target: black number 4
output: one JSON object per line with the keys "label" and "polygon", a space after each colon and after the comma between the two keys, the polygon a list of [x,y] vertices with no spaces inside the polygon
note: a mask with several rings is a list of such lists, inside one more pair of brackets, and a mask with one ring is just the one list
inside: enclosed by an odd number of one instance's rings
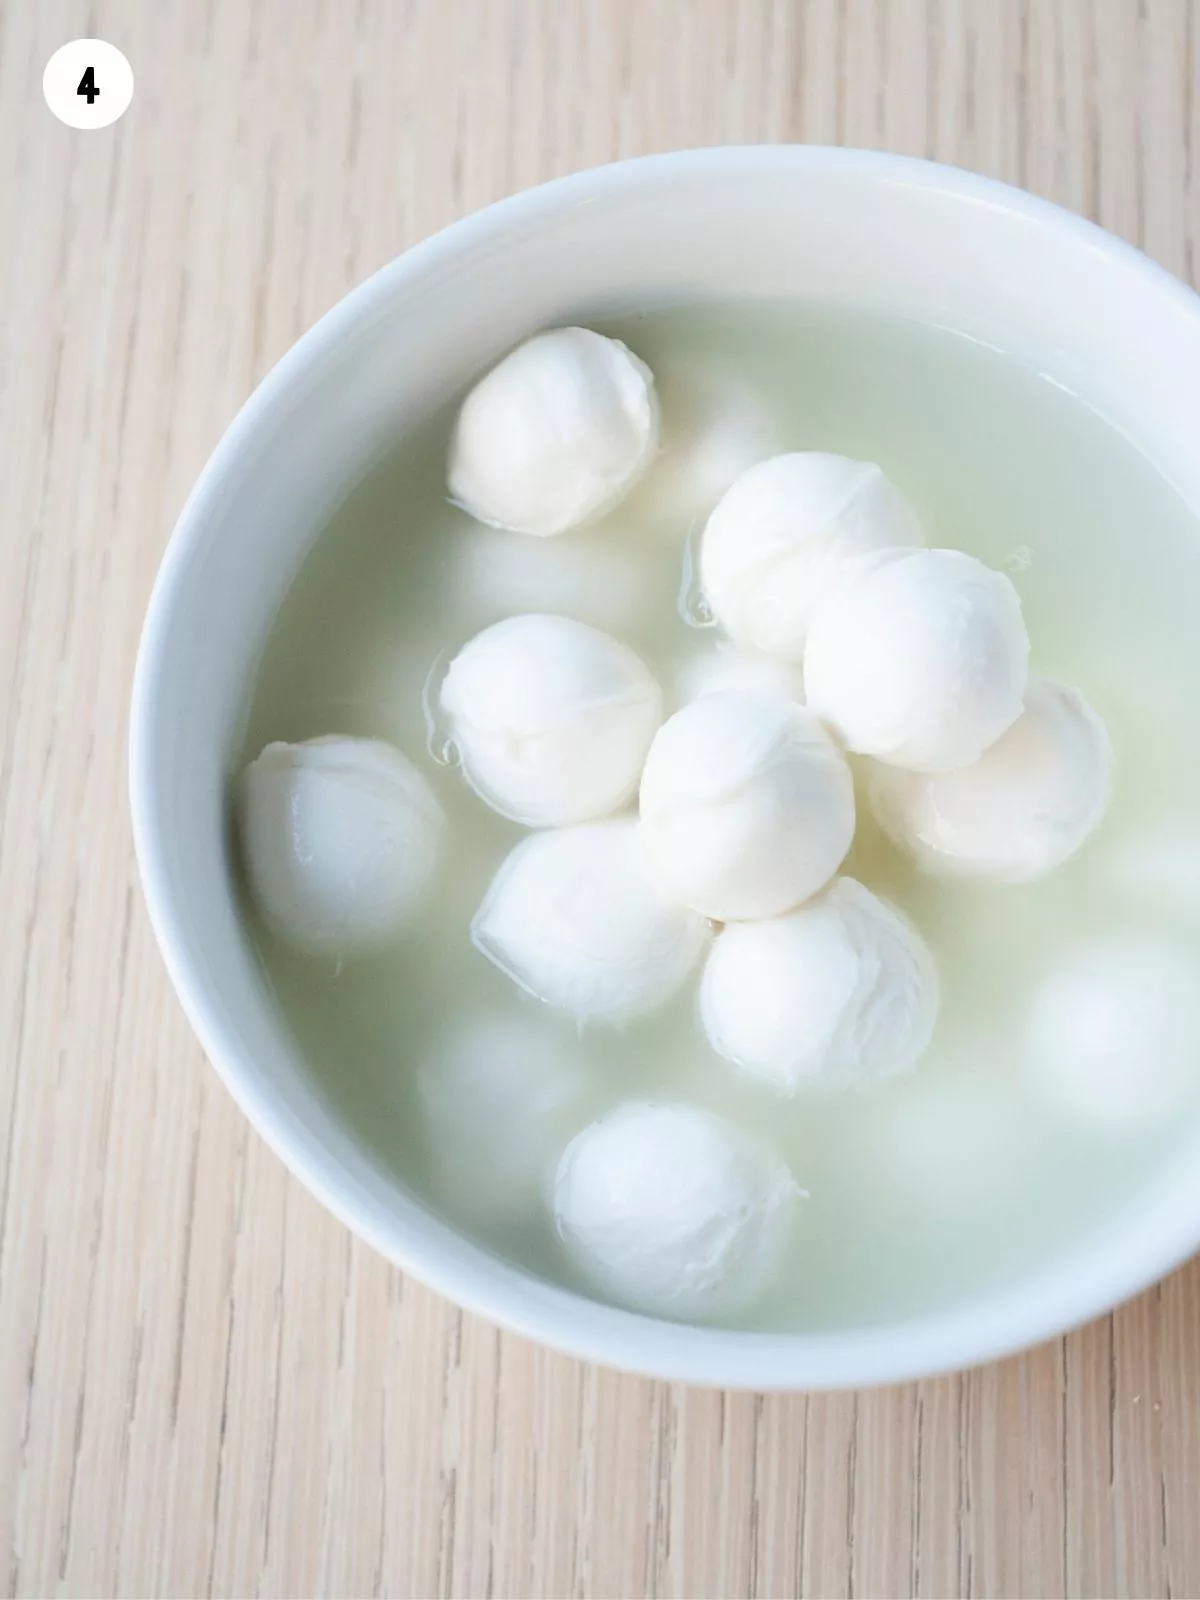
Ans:
{"label": "black number 4", "polygon": [[85,71],[77,87],[76,94],[86,97],[90,108],[100,91],[95,83],[93,67],[89,66]]}

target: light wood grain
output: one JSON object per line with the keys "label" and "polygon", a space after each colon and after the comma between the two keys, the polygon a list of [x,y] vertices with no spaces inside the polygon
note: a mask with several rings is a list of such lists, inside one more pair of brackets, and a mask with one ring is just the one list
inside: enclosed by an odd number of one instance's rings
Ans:
{"label": "light wood grain", "polygon": [[[369,0],[0,0],[0,1270],[0,1590],[22,1595],[1200,1595],[1200,1270],[1194,1265],[1116,1316],[1024,1358],[964,1376],[861,1396],[732,1397],[631,1380],[547,1354],[462,1315],[386,1265],[329,1218],[258,1143],[202,1059],[163,977],[134,878],[125,795],[126,707],[139,623],[167,534],[194,477],[242,398],[299,333],[354,283],[409,244],[483,203],[553,175],[631,153],[737,140],[803,140],[875,145],[937,157],[1023,184],[1100,220],[1194,282],[1200,171],[1195,5],[1167,0]],[[131,112],[112,130],[80,135],[55,123],[40,100],[41,69],[54,47],[79,34],[104,36],[127,52],[138,82]]]}

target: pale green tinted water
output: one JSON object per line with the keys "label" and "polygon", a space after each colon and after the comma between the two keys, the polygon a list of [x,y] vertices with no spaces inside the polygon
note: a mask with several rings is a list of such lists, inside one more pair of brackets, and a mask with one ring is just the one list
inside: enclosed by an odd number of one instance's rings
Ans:
{"label": "pale green tinted water", "polygon": [[[676,611],[687,529],[652,516],[653,486],[596,531],[541,542],[481,529],[443,499],[446,417],[402,441],[348,500],[307,562],[279,614],[255,687],[246,749],[337,731],[392,739],[429,771],[453,822],[452,862],[424,925],[395,950],[338,972],[289,956],[263,935],[262,955],[285,1016],[329,1101],[383,1163],[495,1249],[556,1279],[568,1276],[544,1216],[530,1203],[513,1219],[498,1202],[449,1194],[415,1111],[414,1067],[457,1020],[497,1012],[528,1017],[565,1051],[582,1050],[590,1087],[561,1134],[630,1092],[703,1101],[779,1142],[809,1194],[791,1256],[751,1322],[775,1329],[867,1321],[936,1305],[1022,1270],[1118,1210],[1185,1127],[1140,1137],[1100,1135],[1042,1107],[1022,1076],[1020,1018],[1035,973],[1080,936],[1164,926],[1200,954],[1200,883],[1179,893],[1174,848],[1196,851],[1199,760],[1195,698],[1200,679],[1200,538],[1194,517],[1148,464],[1084,403],[997,353],[940,331],[819,308],[681,307],[614,327],[654,368],[709,359],[759,393],[774,418],[778,448],[822,449],[879,461],[924,516],[930,543],[957,546],[1011,572],[1023,599],[1037,670],[1080,684],[1108,721],[1118,755],[1117,795],[1101,835],[1057,876],[1023,889],[943,886],[919,878],[864,825],[848,869],[903,905],[941,959],[945,1005],[932,1052],[914,1078],[858,1099],[782,1102],[740,1081],[710,1053],[694,1021],[694,987],[665,1012],[622,1031],[594,1030],[580,1044],[572,1027],[526,1000],[470,946],[467,925],[497,863],[522,831],[495,816],[427,756],[421,689],[436,658],[503,614],[556,609],[620,633],[664,673],[713,638],[686,625]],[[1129,866],[1143,846],[1157,853],[1158,867]],[[484,1136],[520,1144],[511,1127]]]}

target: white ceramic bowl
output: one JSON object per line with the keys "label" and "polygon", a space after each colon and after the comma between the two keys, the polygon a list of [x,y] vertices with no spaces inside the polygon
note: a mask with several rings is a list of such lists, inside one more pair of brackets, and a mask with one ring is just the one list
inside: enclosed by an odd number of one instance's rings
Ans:
{"label": "white ceramic bowl", "polygon": [[1195,506],[1200,500],[1200,300],[1137,252],[1077,217],[997,183],[933,164],[863,152],[780,146],[690,152],[631,161],[567,178],[500,203],[453,226],[383,269],[326,315],[274,369],[231,424],[184,509],[161,569],[142,638],[133,703],[130,775],[136,843],[147,901],[172,980],[206,1051],[261,1136],[337,1216],[396,1263],[467,1308],[552,1346],[609,1364],[675,1380],[760,1389],[835,1387],[896,1380],[974,1363],[1053,1335],[1148,1285],[1200,1246],[1200,1131],[1176,1161],[1157,1172],[1120,1220],[1002,1290],[968,1296],[949,1309],[884,1325],[798,1335],[764,1335],[672,1325],[594,1304],[494,1258],[430,1212],[354,1140],[301,1066],[271,1005],[235,905],[226,817],[226,784],[254,668],[280,599],[331,510],[387,442],[534,329],[692,297],[803,296],[893,310],[1007,349],[1101,407]]}

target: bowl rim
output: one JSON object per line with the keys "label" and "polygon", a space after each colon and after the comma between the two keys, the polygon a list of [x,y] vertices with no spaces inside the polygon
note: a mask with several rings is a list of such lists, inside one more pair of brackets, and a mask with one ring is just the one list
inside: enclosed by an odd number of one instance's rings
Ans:
{"label": "bowl rim", "polygon": [[149,916],[172,986],[207,1056],[245,1116],[279,1159],[341,1222],[397,1266],[469,1312],[555,1350],[643,1376],[706,1386],[759,1391],[829,1390],[900,1382],[974,1366],[1056,1337],[1142,1291],[1189,1258],[1200,1245],[1200,1208],[1174,1217],[1149,1241],[1133,1229],[1123,1250],[1104,1231],[1039,1270],[957,1305],[873,1326],[805,1333],[764,1333],[662,1321],[604,1305],[543,1281],[470,1240],[415,1200],[391,1208],[385,1221],[360,1185],[346,1184],[316,1140],[298,1141],[213,1000],[189,939],[151,811],[153,711],[176,608],[209,532],[219,491],[294,389],[354,331],[370,321],[409,283],[496,238],[581,202],[596,203],[667,180],[767,172],[873,174],[896,186],[936,191],[1049,228],[1089,253],[1101,255],[1200,324],[1200,297],[1133,246],[1060,206],[994,179],[931,161],[883,152],[812,145],[735,145],[640,156],[572,173],[498,201],[449,225],[384,265],[335,304],[288,350],[251,393],[222,435],[179,514],[153,585],[136,661],[129,736],[129,779],[135,852]]}

